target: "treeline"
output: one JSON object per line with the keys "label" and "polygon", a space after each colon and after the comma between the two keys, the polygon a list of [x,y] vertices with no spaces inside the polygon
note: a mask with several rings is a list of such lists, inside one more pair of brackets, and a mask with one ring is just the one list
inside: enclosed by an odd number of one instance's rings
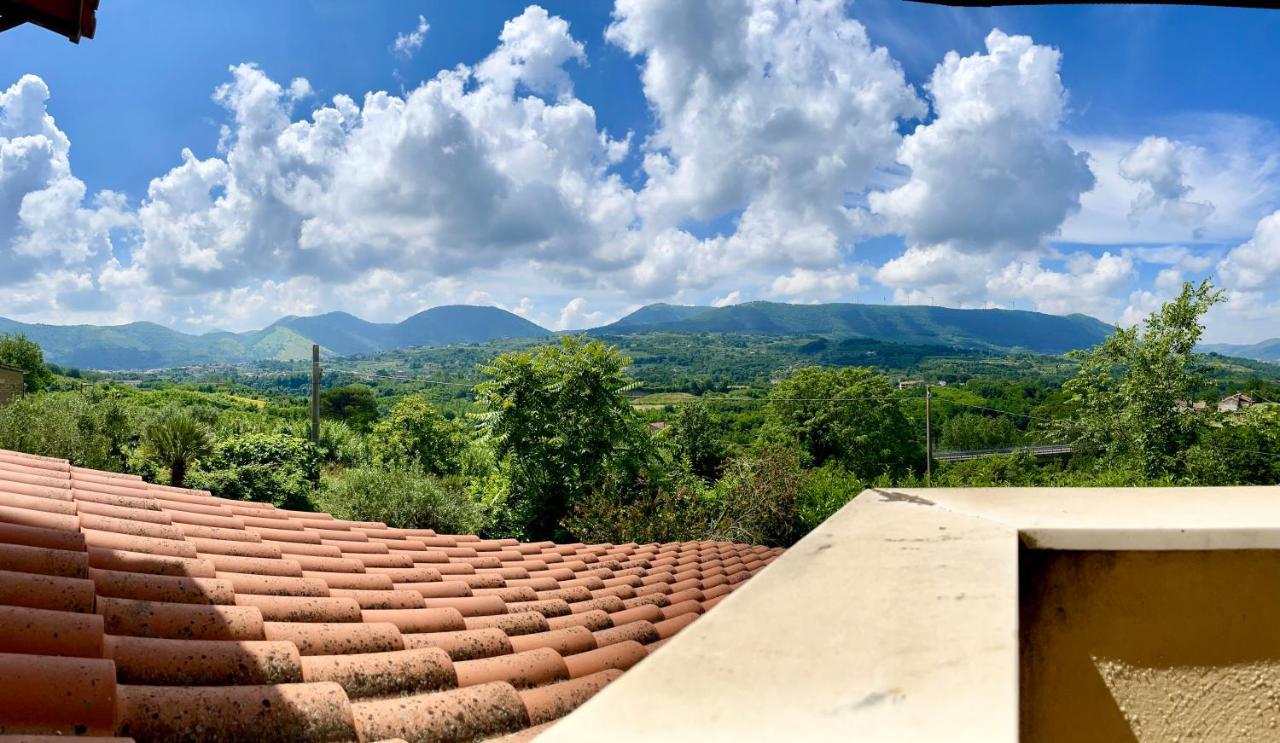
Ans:
{"label": "treeline", "polygon": [[65,458],[83,466],[136,473],[151,481],[208,489],[219,495],[403,526],[523,538],[659,541],[708,538],[790,545],[868,486],[1275,484],[1280,478],[1280,412],[1270,403],[1227,414],[1189,404],[1216,388],[1202,357],[1194,354],[1204,312],[1221,298],[1208,284],[1190,286],[1139,328],[1119,331],[1103,343],[1068,360],[1075,373],[1060,385],[1042,380],[974,379],[936,389],[932,409],[936,448],[981,449],[1063,441],[1076,449],[1070,458],[1039,461],[1019,454],[937,466],[926,484],[922,389],[899,390],[889,377],[865,366],[801,366],[769,385],[715,392],[637,411],[631,361],[607,342],[564,337],[558,344],[512,349],[480,365],[475,387],[453,385],[422,394],[401,394],[398,387],[347,384],[324,391],[319,445],[310,443],[305,405],[289,395],[263,401],[226,393],[217,385],[149,390],[68,380],[47,370],[35,345],[21,338],[0,339],[0,363],[31,368],[32,394],[0,410],[0,447]]}

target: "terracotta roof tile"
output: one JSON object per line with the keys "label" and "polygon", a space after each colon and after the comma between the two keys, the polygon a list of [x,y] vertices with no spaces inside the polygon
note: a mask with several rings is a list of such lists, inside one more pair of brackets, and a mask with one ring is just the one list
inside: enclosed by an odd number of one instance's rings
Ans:
{"label": "terracotta roof tile", "polygon": [[0,731],[33,736],[73,734],[104,740],[484,740],[529,740],[659,647],[777,556],[778,550],[729,543],[560,545],[402,529],[214,497],[208,493],[150,484],[131,476],[72,467],[64,461],[0,450]]}

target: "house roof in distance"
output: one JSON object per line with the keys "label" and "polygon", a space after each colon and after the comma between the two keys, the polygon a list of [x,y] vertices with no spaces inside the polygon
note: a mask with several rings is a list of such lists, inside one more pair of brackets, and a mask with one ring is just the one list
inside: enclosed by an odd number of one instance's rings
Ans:
{"label": "house roof in distance", "polygon": [[60,460],[0,450],[0,733],[68,734],[138,740],[528,740],[648,656],[779,555],[778,549],[714,542],[637,545],[527,543],[339,520],[327,514],[297,512],[144,482],[137,477],[78,468]]}

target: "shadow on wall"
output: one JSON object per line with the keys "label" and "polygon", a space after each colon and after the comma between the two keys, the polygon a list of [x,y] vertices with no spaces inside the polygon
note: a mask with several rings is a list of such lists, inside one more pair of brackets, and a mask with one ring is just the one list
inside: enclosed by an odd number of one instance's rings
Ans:
{"label": "shadow on wall", "polygon": [[1280,576],[1280,550],[1167,551],[1055,551],[1024,548],[1020,551],[1021,741],[1158,741],[1188,738],[1218,741],[1274,739],[1280,734]]}

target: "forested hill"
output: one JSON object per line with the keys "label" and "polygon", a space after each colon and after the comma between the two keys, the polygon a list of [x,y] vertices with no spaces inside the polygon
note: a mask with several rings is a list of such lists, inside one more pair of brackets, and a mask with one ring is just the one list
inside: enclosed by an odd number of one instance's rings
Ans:
{"label": "forested hill", "polygon": [[1200,351],[1208,353],[1216,353],[1226,356],[1236,357],[1268,362],[1280,362],[1280,338],[1274,338],[1254,344],[1247,345],[1227,344],[1206,344],[1200,347]]}
{"label": "forested hill", "polygon": [[680,333],[726,333],[786,336],[864,337],[888,342],[938,345],[999,351],[1016,350],[1058,354],[1095,345],[1114,330],[1112,326],[1085,315],[1060,316],[1028,311],[992,309],[955,309],[943,307],[851,304],[842,303],[803,305],[768,302],[752,302],[720,308],[670,305],[648,305],[612,324],[587,331],[593,335],[616,335],[653,332]]}
{"label": "forested hill", "polygon": [[241,363],[259,361],[289,361],[310,358],[312,344],[319,344],[326,355],[345,355],[421,346],[438,346],[456,343],[480,343],[502,338],[536,338],[550,335],[550,331],[509,312],[493,307],[454,305],[428,309],[397,323],[372,323],[341,311],[308,317],[288,316],[263,329],[239,333],[214,332],[197,335],[187,334],[154,323],[140,322],[116,326],[28,324],[0,317],[0,334],[22,333],[43,346],[46,361],[66,366],[106,370],[163,368],[193,365]]}

